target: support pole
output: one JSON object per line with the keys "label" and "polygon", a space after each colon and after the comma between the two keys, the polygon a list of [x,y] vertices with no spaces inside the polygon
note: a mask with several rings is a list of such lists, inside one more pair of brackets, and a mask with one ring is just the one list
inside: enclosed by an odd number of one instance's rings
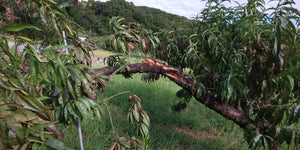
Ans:
{"label": "support pole", "polygon": [[[64,45],[67,45],[65,33],[65,31],[62,31],[63,37]],[[69,53],[67,48],[65,48],[65,52],[67,56]]]}
{"label": "support pole", "polygon": [[80,119],[78,122],[78,132],[80,145],[80,149],[83,150],[84,150],[83,143],[82,134],[81,130]]}
{"label": "support pole", "polygon": [[[80,149],[83,150],[84,150],[83,143],[82,134],[81,129],[80,120],[78,120],[78,132],[80,145]],[[65,33],[65,31],[62,31],[64,43],[64,45],[67,45]],[[65,48],[65,51],[64,49],[66,55],[70,54],[69,53],[67,48]]]}

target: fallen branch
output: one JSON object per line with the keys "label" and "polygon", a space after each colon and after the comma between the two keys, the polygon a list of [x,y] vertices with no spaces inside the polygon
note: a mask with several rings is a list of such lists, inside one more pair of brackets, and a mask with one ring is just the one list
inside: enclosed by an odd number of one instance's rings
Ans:
{"label": "fallen branch", "polygon": [[[231,106],[223,102],[212,95],[208,93],[203,93],[199,96],[197,92],[199,85],[196,84],[190,77],[186,75],[180,70],[176,68],[168,66],[156,61],[150,60],[145,60],[144,63],[129,64],[127,67],[123,69],[118,71],[117,74],[121,74],[144,73],[156,73],[164,75],[183,88],[192,92],[196,100],[225,117],[239,125],[240,127],[245,128],[249,124],[254,124],[254,121],[246,114],[242,111]],[[109,75],[116,71],[119,68],[113,67],[106,67],[100,68],[95,69],[95,75],[93,75],[94,79],[103,75]]]}

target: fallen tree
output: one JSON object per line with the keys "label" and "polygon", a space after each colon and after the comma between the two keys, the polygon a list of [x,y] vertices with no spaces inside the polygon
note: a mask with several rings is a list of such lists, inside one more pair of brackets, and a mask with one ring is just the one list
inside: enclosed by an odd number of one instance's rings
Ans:
{"label": "fallen tree", "polygon": [[[126,66],[126,68],[122,69],[115,67],[107,67],[94,69],[95,73],[92,78],[96,78],[105,75],[111,77],[116,74],[122,74],[126,76],[135,73],[155,73],[160,74],[167,77],[181,87],[188,91],[192,93],[192,94],[196,100],[230,120],[234,122],[242,128],[245,129],[249,125],[253,125],[257,130],[261,132],[261,134],[266,134],[264,130],[257,125],[254,120],[251,119],[250,116],[241,110],[233,107],[223,102],[214,96],[207,92],[198,93],[199,85],[193,81],[194,80],[184,73],[181,70],[161,63],[157,61],[154,61],[150,59],[146,59],[141,63],[131,64]],[[270,149],[274,149],[278,150],[282,149],[280,143],[274,140],[268,140],[269,146]]]}
{"label": "fallen tree", "polygon": [[180,70],[176,68],[168,66],[153,60],[145,59],[149,61],[143,63],[139,63],[127,65],[125,69],[120,70],[116,67],[109,67],[99,68],[95,69],[95,73],[94,77],[98,77],[104,75],[110,75],[114,73],[120,74],[124,74],[126,75],[136,73],[157,73],[165,76],[177,84],[181,87],[191,92],[197,101],[212,109],[223,116],[231,120],[240,126],[240,127],[245,128],[248,124],[252,124],[255,122],[251,118],[242,111],[231,106],[223,102],[212,95],[208,93],[204,93],[204,92],[199,95],[198,91],[199,85],[192,80],[189,76],[185,74]]}

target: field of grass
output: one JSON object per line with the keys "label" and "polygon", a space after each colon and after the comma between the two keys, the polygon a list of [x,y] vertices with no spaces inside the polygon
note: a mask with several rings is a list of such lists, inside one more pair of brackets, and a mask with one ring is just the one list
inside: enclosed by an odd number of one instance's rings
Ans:
{"label": "field of grass", "polygon": [[[114,77],[107,85],[107,87],[104,93],[99,93],[99,99],[104,99],[121,92],[126,91],[130,91],[141,98],[143,107],[148,113],[151,120],[150,129],[149,148],[155,150],[166,149],[175,150],[184,150],[188,149],[193,150],[197,150],[238,149],[247,149],[247,143],[243,139],[243,134],[242,130],[232,122],[224,118],[193,99],[189,103],[186,109],[181,112],[173,112],[170,108],[181,100],[175,96],[176,92],[181,88],[164,77],[156,82],[146,83],[140,80],[141,76],[140,74],[136,74],[130,79],[126,79],[119,75]],[[90,120],[82,123],[82,130],[84,138],[84,148],[90,150],[98,150],[107,149],[113,144],[112,135],[112,130],[107,112],[100,121]],[[141,139],[136,133],[132,125],[129,124],[127,120],[127,114],[129,106],[128,101],[129,93],[127,93],[114,98],[109,101],[109,107],[112,115],[115,128],[121,132],[131,137],[134,136]],[[79,149],[78,135],[76,126],[72,126],[64,135],[65,141],[69,146],[75,149]]]}
{"label": "field of grass", "polygon": [[112,55],[116,55],[116,53],[110,51],[102,50],[104,49],[99,49],[97,50],[96,50],[92,52],[90,52],[90,55],[93,57],[108,57]]}

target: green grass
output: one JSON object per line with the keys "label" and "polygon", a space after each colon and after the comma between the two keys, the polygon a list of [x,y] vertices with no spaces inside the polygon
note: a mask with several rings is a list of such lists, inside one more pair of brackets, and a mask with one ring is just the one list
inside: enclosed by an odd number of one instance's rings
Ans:
{"label": "green grass", "polygon": [[108,57],[112,55],[116,55],[116,53],[109,51],[104,50],[100,48],[101,49],[96,50],[92,52],[90,52],[90,55],[93,57]]}
{"label": "green grass", "polygon": [[[140,80],[141,76],[142,75],[136,74],[130,79],[125,79],[121,76],[115,76],[107,85],[106,91],[103,94],[99,93],[99,99],[104,99],[118,93],[125,91],[130,91],[141,98],[143,107],[148,113],[151,119],[150,130],[149,148],[154,150],[165,149],[174,149],[183,150],[188,149],[192,150],[223,149],[247,149],[247,143],[243,139],[243,131],[236,125],[193,99],[190,102],[185,110],[181,112],[173,112],[171,109],[172,105],[176,104],[181,100],[175,96],[176,92],[180,89],[177,85],[165,78],[163,78],[156,82],[146,83]],[[113,142],[111,126],[109,120],[107,112],[103,117],[100,122],[91,120],[82,123],[82,128],[84,139],[84,143],[85,149],[93,150],[104,149],[108,149]],[[141,139],[136,133],[134,128],[127,121],[127,114],[129,106],[128,101],[129,93],[112,98],[109,102],[109,107],[112,114],[115,127],[123,133],[129,136],[134,136]],[[79,149],[77,130],[73,125],[64,135],[67,144],[76,149]]]}

